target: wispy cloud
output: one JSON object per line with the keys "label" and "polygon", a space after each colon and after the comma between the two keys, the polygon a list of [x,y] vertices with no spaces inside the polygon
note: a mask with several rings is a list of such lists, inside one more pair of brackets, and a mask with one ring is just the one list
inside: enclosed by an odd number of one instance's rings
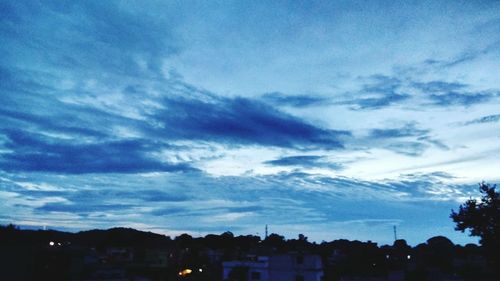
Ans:
{"label": "wispy cloud", "polygon": [[326,168],[336,170],[340,170],[344,167],[342,164],[329,161],[326,157],[322,156],[310,155],[300,155],[296,156],[292,156],[282,157],[278,159],[266,161],[265,164],[277,166],[292,166],[312,168]]}
{"label": "wispy cloud", "polygon": [[[153,228],[166,224],[172,229],[198,232],[246,231],[265,222],[279,228],[299,224],[307,224],[311,232],[323,230],[322,226],[340,223],[356,223],[368,228],[402,224],[411,229],[405,222],[410,219],[413,225],[419,216],[421,205],[442,205],[447,210],[458,201],[463,200],[475,191],[476,186],[450,184],[451,174],[441,173],[404,175],[400,179],[371,181],[342,177],[330,177],[316,174],[292,172],[277,175],[215,178],[199,173],[186,177],[179,174],[164,173],[143,181],[132,175],[98,175],[92,179],[84,175],[69,175],[62,179],[55,175],[46,175],[44,183],[57,187],[58,191],[35,194],[16,183],[15,179],[10,181],[10,192],[21,198],[36,198],[38,204],[30,205],[24,201],[8,200],[3,210],[17,209],[19,213],[26,212],[32,220],[44,221],[48,225],[59,224],[79,218],[91,225],[99,226],[103,223],[114,225],[132,225],[136,223]],[[107,189],[100,189],[93,184],[96,180]],[[72,185],[84,186],[75,190]],[[189,187],[187,191],[179,182]],[[159,200],[150,200],[157,196]],[[35,180],[32,184],[40,184]],[[162,183],[161,189],[157,184]]]}
{"label": "wispy cloud", "polygon": [[429,97],[433,105],[444,106],[469,106],[477,104],[484,103],[489,101],[493,98],[497,96],[497,94],[492,92],[476,93],[465,93],[449,92],[442,94],[430,94]]}
{"label": "wispy cloud", "polygon": [[355,93],[347,93],[347,100],[339,102],[339,104],[346,104],[351,106],[355,109],[359,109],[374,110],[384,108],[390,106],[399,104],[409,99],[411,96],[401,91],[402,81],[396,78],[383,75],[374,75],[369,77],[370,83],[364,84],[360,91]]}
{"label": "wispy cloud", "polygon": [[487,102],[498,96],[498,92],[493,90],[475,91],[471,91],[469,85],[456,82],[438,81],[423,82],[415,82],[411,83],[411,87],[420,91],[424,97],[428,99],[430,105],[446,107],[453,106],[470,106]]}
{"label": "wispy cloud", "polygon": [[175,139],[183,139],[213,141],[229,145],[250,144],[304,149],[313,148],[336,149],[343,148],[342,137],[351,135],[348,131],[325,129],[307,123],[300,119],[280,111],[266,104],[254,100],[243,98],[226,98],[213,96],[211,97],[205,96],[205,100],[185,98],[166,98],[162,100],[163,108],[150,116],[162,127],[158,131],[163,137]]}
{"label": "wispy cloud", "polygon": [[379,147],[393,151],[397,153],[413,157],[422,155],[425,151],[431,147],[436,147],[442,150],[447,150],[450,148],[441,141],[433,137],[432,136],[432,130],[420,128],[415,122],[410,122],[398,127],[377,128],[369,130],[368,135],[362,142],[370,143],[372,147]]}
{"label": "wispy cloud", "polygon": [[402,79],[396,78],[397,72],[394,76],[374,75],[368,78],[373,83],[364,84],[361,89],[357,92],[346,94],[347,99],[336,103],[350,105],[353,109],[368,110],[374,110],[397,106],[404,106],[417,109],[423,106],[448,107],[462,106],[467,107],[479,104],[484,104],[493,100],[499,97],[499,91],[494,89],[476,90],[472,90],[470,85],[463,83],[438,80],[426,81],[427,82],[418,81],[413,77],[406,77],[407,75]]}
{"label": "wispy cloud", "polygon": [[500,121],[500,114],[495,114],[497,115],[491,115],[485,116],[475,119],[465,122],[464,125],[482,124],[489,123],[494,123]]}
{"label": "wispy cloud", "polygon": [[442,92],[450,92],[464,89],[468,86],[464,84],[456,82],[436,81],[431,81],[429,82],[416,82],[412,83],[413,87],[418,89],[425,93],[425,92],[429,93]]}
{"label": "wispy cloud", "polygon": [[426,135],[430,132],[428,129],[423,129],[417,128],[414,123],[409,123],[401,127],[397,128],[375,129],[371,129],[369,138],[377,138],[375,139],[384,138],[395,138],[414,137],[418,137]]}
{"label": "wispy cloud", "polygon": [[60,173],[126,173],[133,173],[155,171],[190,171],[195,170],[187,164],[173,164],[162,162],[147,155],[163,148],[168,148],[168,145],[140,140],[134,140],[112,141],[88,144],[84,143],[75,143],[71,141],[15,130],[3,130],[3,134],[7,139],[3,147],[11,152],[1,154],[0,163],[1,169],[12,172],[19,171],[53,172]]}
{"label": "wispy cloud", "polygon": [[297,107],[302,108],[300,107],[317,106],[325,106],[332,103],[328,98],[308,95],[286,95],[282,93],[278,92],[265,93],[267,94],[262,95],[262,100],[268,103],[278,106],[288,106]]}

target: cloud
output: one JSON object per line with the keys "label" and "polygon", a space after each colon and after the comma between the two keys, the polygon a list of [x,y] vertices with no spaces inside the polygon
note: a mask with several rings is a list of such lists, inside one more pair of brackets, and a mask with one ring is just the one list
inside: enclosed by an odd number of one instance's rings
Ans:
{"label": "cloud", "polygon": [[47,203],[42,206],[35,209],[35,211],[42,212],[52,212],[69,213],[86,214],[96,212],[107,212],[112,211],[114,212],[122,210],[129,210],[136,206],[128,204],[93,204],[88,202],[85,204],[78,204],[56,203]]}
{"label": "cloud", "polygon": [[[491,101],[499,96],[499,91],[492,89],[475,91],[471,90],[471,85],[463,83],[438,80],[429,81],[425,82],[415,81],[415,77],[407,77],[401,73],[405,72],[400,70],[402,78],[400,79],[393,76],[377,75],[373,75],[367,78],[372,83],[363,84],[361,88],[358,92],[348,93],[346,99],[335,103],[341,105],[350,105],[352,109],[369,110],[375,110],[398,105],[404,105],[408,107],[417,109],[423,106],[450,107],[455,106],[462,106],[466,107]],[[416,101],[410,105],[410,100]]]}
{"label": "cloud", "polygon": [[288,106],[297,107],[302,108],[300,107],[317,106],[324,106],[330,104],[331,102],[329,99],[322,97],[306,95],[286,95],[282,93],[278,92],[270,92],[272,93],[267,93],[261,96],[261,99],[265,102],[278,106]]}
{"label": "cloud", "polygon": [[[498,48],[497,42],[496,42],[477,50],[473,50],[465,51],[458,55],[450,59],[428,59],[424,61],[424,65],[425,65],[441,70],[454,67],[465,63],[472,62],[481,57],[490,53]],[[484,25],[479,29],[484,30]]]}
{"label": "cloud", "polygon": [[436,81],[431,81],[429,82],[415,82],[411,84],[412,87],[422,92],[425,97],[430,101],[430,105],[446,107],[453,106],[471,106],[476,104],[485,103],[498,96],[498,93],[494,91],[485,91],[473,92],[468,90],[469,86],[465,84],[456,82]]}
{"label": "cloud", "polygon": [[381,226],[392,227],[395,225],[399,225],[404,221],[400,219],[363,219],[361,220],[351,220],[335,222],[334,223],[334,224],[338,224],[340,226],[338,227],[347,225],[358,224],[363,225],[367,227],[377,227]]}
{"label": "cloud", "polygon": [[216,96],[203,95],[201,99],[175,97],[162,99],[163,109],[159,110],[150,116],[162,127],[157,131],[167,138],[212,141],[230,145],[239,145],[243,144],[282,147],[302,149],[318,148],[329,149],[343,149],[342,138],[351,134],[347,131],[324,129],[305,122],[298,118],[280,111],[264,103],[254,100],[243,98],[227,98]]}
{"label": "cloud", "polygon": [[423,154],[425,150],[430,146],[424,143],[408,141],[403,141],[401,142],[397,142],[391,143],[386,146],[386,148],[393,151],[397,153],[415,157]]}
{"label": "cloud", "polygon": [[0,116],[7,120],[11,126],[15,124],[20,125],[16,127],[39,129],[39,131],[52,132],[65,133],[73,135],[77,135],[91,137],[97,137],[97,138],[106,136],[106,134],[93,128],[82,126],[82,122],[77,122],[77,120],[81,120],[81,116],[67,118],[62,121],[58,120],[60,116],[46,116],[27,113],[26,112],[14,111],[0,108]]}
{"label": "cloud", "polygon": [[[477,186],[451,184],[452,175],[441,172],[405,175],[395,179],[373,181],[344,177],[333,177],[310,173],[291,172],[276,175],[237,177],[211,177],[199,172],[187,178],[180,174],[164,173],[151,178],[142,178],[129,174],[114,174],[89,176],[76,174],[63,177],[46,173],[42,181],[37,181],[33,174],[23,179],[23,183],[30,182],[37,186],[50,185],[61,191],[56,195],[47,193],[30,196],[26,192],[34,192],[19,185],[10,187],[10,194],[24,194],[12,197],[0,208],[8,213],[16,212],[18,218],[28,217],[33,221],[42,221],[50,226],[59,224],[68,226],[67,221],[85,217],[86,227],[104,227],[108,225],[131,225],[137,223],[153,228],[167,225],[171,228],[186,231],[222,232],[226,230],[239,230],[245,234],[254,233],[257,226],[267,223],[274,229],[300,224],[308,225],[308,233],[319,231],[330,233],[324,225],[354,223],[369,227],[382,227],[398,223],[408,229],[413,229],[416,225],[428,223],[427,215],[441,216],[447,220],[450,208],[477,191]],[[3,181],[8,181],[9,174],[3,174]],[[165,200],[150,200],[157,195]],[[0,198],[7,199],[4,194],[0,192]],[[217,216],[217,222],[210,219]],[[374,239],[366,235],[364,239]]]}
{"label": "cloud", "polygon": [[265,208],[262,206],[253,205],[233,207],[211,206],[190,206],[182,206],[162,207],[151,211],[151,214],[155,216],[162,216],[172,214],[176,214],[177,216],[184,217],[206,216],[219,215],[229,213],[237,214],[240,213],[244,214],[255,213],[261,212]]}
{"label": "cloud", "polygon": [[448,92],[450,93],[438,94],[430,94],[429,97],[433,105],[442,106],[471,106],[473,105],[487,102],[497,95],[496,93],[485,92],[483,93],[466,93]]}
{"label": "cloud", "polygon": [[371,129],[369,138],[395,138],[412,137],[416,137],[428,134],[431,131],[424,129],[420,129],[416,127],[415,123],[407,123],[402,127],[398,128],[378,129]]}
{"label": "cloud", "polygon": [[[166,143],[187,140],[221,144],[229,146],[254,145],[303,149],[343,149],[344,138],[350,135],[349,131],[334,130],[321,128],[277,109],[256,99],[222,97],[180,81],[164,81],[161,86],[153,91],[140,81],[131,93],[129,86],[119,95],[118,104],[107,101],[107,97],[114,101],[118,97],[104,94],[99,96],[84,94],[79,99],[66,95],[64,91],[35,83],[34,89],[19,100],[12,94],[1,97],[0,114],[7,122],[0,125],[0,134],[4,135],[4,148],[8,149],[1,156],[0,168],[11,171],[40,171],[66,173],[134,173],[158,171],[185,171],[194,170],[188,164],[170,163],[157,159],[159,153],[169,150],[175,155],[181,150],[189,151],[189,147],[180,147]],[[12,93],[25,90],[23,83],[19,84],[12,78]],[[14,76],[21,77],[29,84],[37,79],[36,75]],[[154,95],[155,91],[161,91],[161,95]],[[121,102],[127,103],[120,109]],[[55,92],[59,95],[48,95]]]}
{"label": "cloud", "polygon": [[431,136],[431,130],[419,128],[415,122],[409,122],[402,126],[394,128],[372,129],[369,131],[368,135],[364,141],[371,144],[371,147],[381,147],[395,152],[401,154],[414,157],[422,155],[431,145],[443,150],[449,150],[448,146],[439,140],[435,139]]}
{"label": "cloud", "polygon": [[[157,76],[160,72],[159,56],[168,56],[177,52],[178,48],[172,34],[171,20],[167,17],[154,17],[146,13],[139,7],[120,5],[115,2],[107,2],[103,3],[90,1],[85,3],[72,2],[62,5],[52,2],[32,4],[21,2],[12,5],[8,3],[4,5],[7,16],[7,23],[0,31],[0,36],[11,39],[6,45],[11,60],[21,65],[33,59],[47,62],[61,69],[79,69],[82,76],[92,75],[92,71],[98,71],[102,74],[117,74],[146,77]],[[163,13],[168,14],[169,9],[164,9]],[[44,56],[36,56],[41,52]],[[37,67],[35,63],[30,68]],[[55,28],[59,32],[52,32]]]}
{"label": "cloud", "polygon": [[360,109],[373,110],[380,109],[402,103],[412,97],[408,94],[401,92],[402,81],[396,78],[383,75],[373,75],[368,78],[373,82],[366,84],[364,84],[359,92],[355,93],[345,101],[338,102],[338,104],[344,104],[353,106],[353,109]]}
{"label": "cloud", "polygon": [[264,162],[266,164],[276,166],[295,166],[311,168],[326,168],[335,170],[339,170],[343,169],[343,165],[338,163],[329,162],[324,156],[306,155],[300,155],[294,156],[282,157],[277,159]]}
{"label": "cloud", "polygon": [[482,124],[489,123],[495,123],[499,121],[500,121],[500,114],[494,114],[496,115],[491,115],[485,116],[475,119],[465,122],[464,125]]}
{"label": "cloud", "polygon": [[187,164],[172,164],[159,161],[148,155],[162,148],[168,148],[166,144],[150,142],[142,140],[125,140],[94,143],[79,143],[36,134],[32,134],[17,130],[3,130],[3,134],[7,138],[4,147],[10,151],[0,154],[0,168],[7,171],[33,171],[75,174],[88,173],[132,173],[158,171],[166,171],[170,172],[195,170]]}
{"label": "cloud", "polygon": [[436,81],[432,81],[428,82],[416,82],[412,83],[412,86],[422,91],[423,92],[432,92],[430,93],[439,92],[448,92],[461,90],[466,88],[468,86],[464,84],[456,82]]}
{"label": "cloud", "polygon": [[409,95],[393,93],[389,93],[385,95],[380,94],[375,97],[360,98],[347,104],[354,104],[356,109],[367,109],[372,110],[379,109],[393,105],[406,100],[410,98]]}

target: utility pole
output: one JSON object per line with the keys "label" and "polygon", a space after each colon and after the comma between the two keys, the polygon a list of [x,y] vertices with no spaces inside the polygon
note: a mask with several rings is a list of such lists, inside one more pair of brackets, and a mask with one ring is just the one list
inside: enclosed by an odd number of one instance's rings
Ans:
{"label": "utility pole", "polygon": [[268,226],[266,223],[265,228],[265,239],[267,239],[268,235]]}
{"label": "utility pole", "polygon": [[394,237],[394,241],[398,240],[397,239],[397,229],[395,224],[393,227]]}

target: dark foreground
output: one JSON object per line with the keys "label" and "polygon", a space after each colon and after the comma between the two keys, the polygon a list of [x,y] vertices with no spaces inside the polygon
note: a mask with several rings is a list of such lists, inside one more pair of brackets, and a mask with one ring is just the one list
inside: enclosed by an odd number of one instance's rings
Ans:
{"label": "dark foreground", "polygon": [[416,280],[420,281],[499,280],[495,264],[486,254],[482,247],[471,244],[465,246],[455,245],[448,239],[440,236],[431,238],[424,243],[412,248],[403,240],[396,240],[393,245],[379,246],[375,243],[343,240],[311,244],[303,234],[297,239],[286,240],[280,235],[272,234],[262,241],[258,236],[235,236],[229,232],[197,238],[184,234],[172,239],[167,236],[125,228],[117,228],[106,230],[95,230],[72,233],[53,231],[43,231],[21,230],[9,224],[0,228],[0,280],[10,281],[51,280],[151,281],[170,280],[234,280],[345,281]]}

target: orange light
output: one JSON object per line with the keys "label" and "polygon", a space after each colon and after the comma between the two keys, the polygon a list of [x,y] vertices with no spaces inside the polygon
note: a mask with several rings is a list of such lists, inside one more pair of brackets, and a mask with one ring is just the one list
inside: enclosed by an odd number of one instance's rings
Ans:
{"label": "orange light", "polygon": [[183,269],[185,270],[181,270],[178,274],[180,276],[186,276],[192,273],[192,270],[190,269]]}

